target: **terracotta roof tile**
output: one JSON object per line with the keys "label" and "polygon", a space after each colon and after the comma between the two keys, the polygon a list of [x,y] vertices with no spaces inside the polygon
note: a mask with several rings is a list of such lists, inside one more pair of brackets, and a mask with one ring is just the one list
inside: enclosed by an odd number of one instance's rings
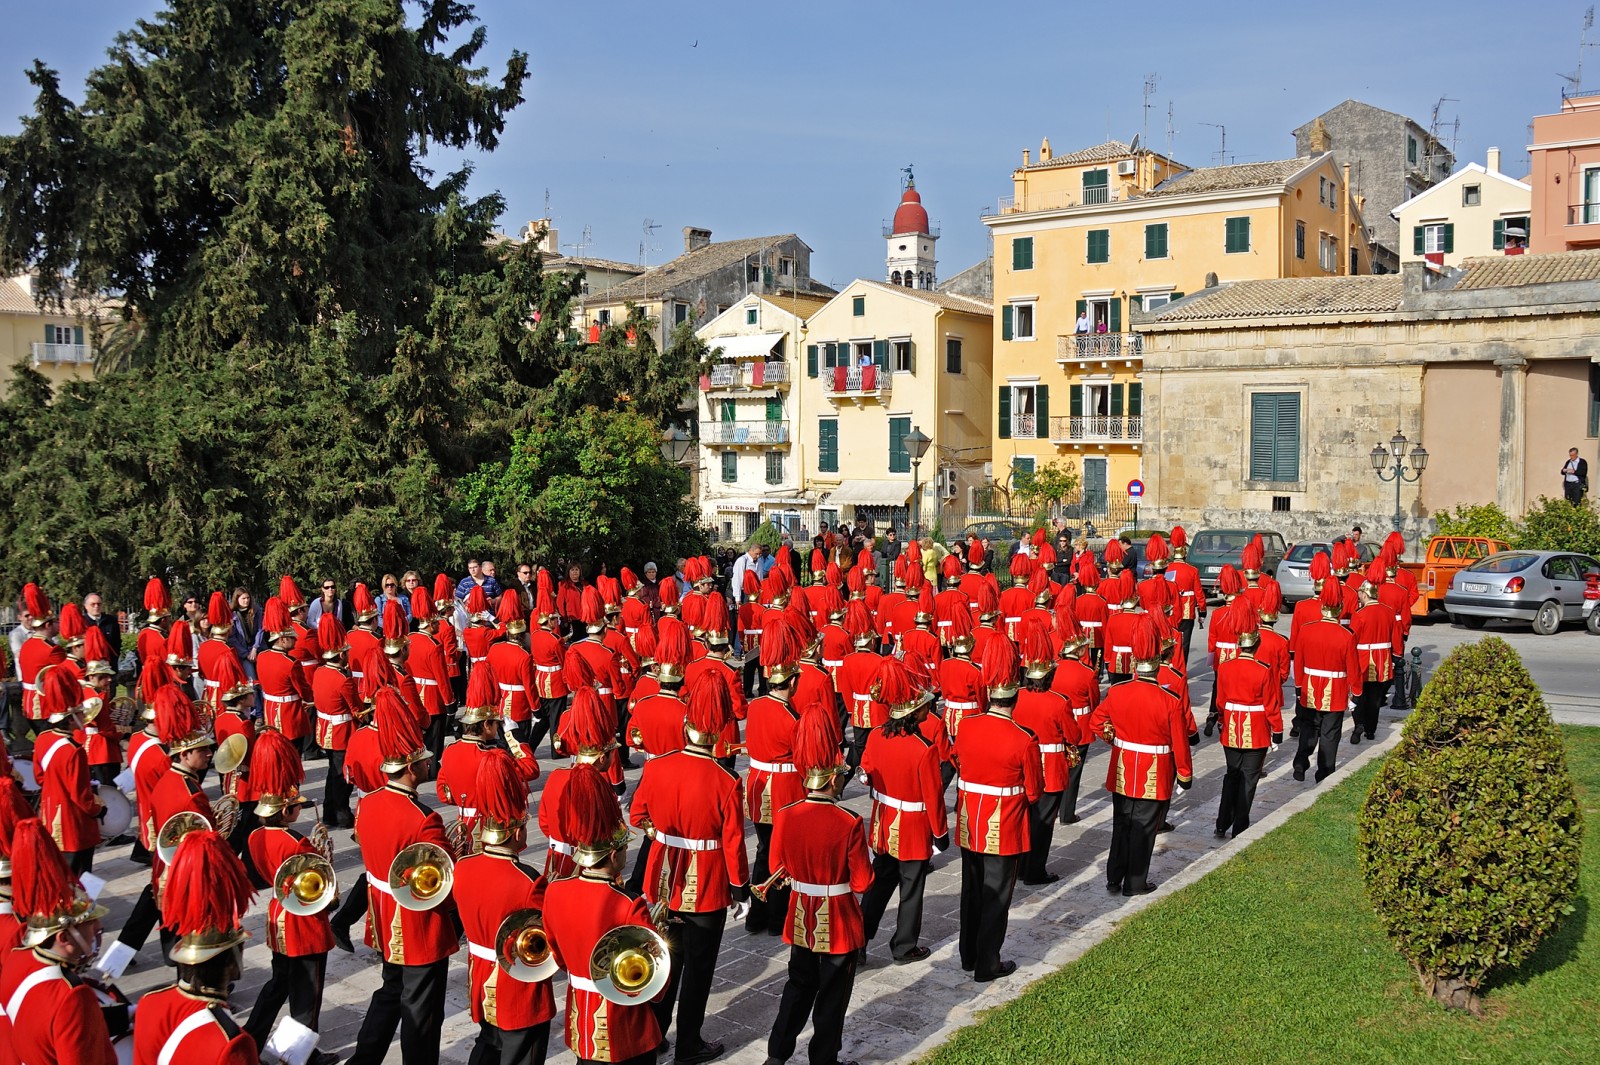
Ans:
{"label": "terracotta roof tile", "polygon": [[862,279],[861,283],[880,289],[899,294],[951,310],[992,317],[994,312],[991,304],[985,301],[961,295],[932,290],[907,288],[886,283]]}
{"label": "terracotta roof tile", "polygon": [[1031,170],[1082,165],[1098,162],[1110,161],[1130,156],[1133,150],[1129,144],[1113,140],[1101,144],[1064,155],[1057,155],[1048,160],[1031,163],[1022,169]]}
{"label": "terracotta roof tile", "polygon": [[1156,324],[1236,318],[1311,315],[1335,315],[1391,312],[1400,309],[1403,293],[1401,275],[1392,274],[1372,276],[1276,279],[1238,282],[1207,289],[1176,302],[1145,321]]}
{"label": "terracotta roof tile", "polygon": [[1312,163],[1313,157],[1305,157],[1204,168],[1187,171],[1165,180],[1140,198],[1248,189],[1279,185]]}
{"label": "terracotta roof tile", "polygon": [[1462,275],[1450,289],[1454,291],[1489,288],[1600,280],[1600,250],[1467,258],[1461,265]]}
{"label": "terracotta roof tile", "polygon": [[[762,252],[776,251],[782,243],[799,240],[794,233],[714,242],[681,255],[670,261],[611,287],[584,302],[591,304],[612,303],[658,297],[672,290],[675,285],[690,283]],[[808,279],[802,279],[797,286],[803,291],[833,293],[828,288]]]}

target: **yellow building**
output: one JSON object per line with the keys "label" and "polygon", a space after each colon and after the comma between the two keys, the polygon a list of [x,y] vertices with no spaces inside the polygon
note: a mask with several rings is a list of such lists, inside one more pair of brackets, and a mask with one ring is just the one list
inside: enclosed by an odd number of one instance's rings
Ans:
{"label": "yellow building", "polygon": [[1459,266],[1468,258],[1502,254],[1506,250],[1508,230],[1513,250],[1526,247],[1532,200],[1532,186],[1500,172],[1500,149],[1491,147],[1487,154],[1487,167],[1473,162],[1425,191],[1397,206],[1391,214],[1399,223],[1402,263],[1426,260],[1446,269]]}
{"label": "yellow building", "polygon": [[994,236],[995,476],[1066,457],[1079,467],[1085,512],[1103,514],[1111,501],[1126,500],[1126,483],[1140,476],[1144,441],[1141,344],[1135,318],[1214,283],[1253,279],[1371,273],[1367,241],[1358,203],[1330,153],[1276,161],[1190,169],[1159,154],[1113,141],[1064,156],[1053,156],[1046,140],[1035,162],[1027,151],[1013,175],[1013,192],[985,222]]}
{"label": "yellow building", "polygon": [[20,275],[0,279],[0,396],[9,393],[13,367],[23,359],[56,386],[92,375],[94,355],[89,318],[99,306],[84,300],[71,300],[66,307],[47,305],[42,308],[35,302],[35,281],[30,275]]}
{"label": "yellow building", "polygon": [[[919,487],[918,517],[926,529],[946,515],[965,517],[975,489],[983,488],[990,450],[993,392],[991,372],[993,325],[990,305],[969,297],[867,280],[855,280],[809,318],[806,329],[804,374],[797,387],[800,417],[795,441],[803,459],[805,495],[814,502],[815,521],[868,520],[880,529],[891,523],[904,532],[910,522],[914,471]],[[922,458],[915,462],[905,440],[915,429],[931,440]]]}

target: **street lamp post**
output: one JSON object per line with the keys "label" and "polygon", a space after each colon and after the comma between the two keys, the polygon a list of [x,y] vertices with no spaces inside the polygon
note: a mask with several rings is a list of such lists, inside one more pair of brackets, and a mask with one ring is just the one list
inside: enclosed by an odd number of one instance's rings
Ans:
{"label": "street lamp post", "polygon": [[662,434],[661,453],[668,462],[675,466],[683,466],[694,443],[694,439],[676,425],[672,426]]}
{"label": "street lamp post", "polygon": [[1395,509],[1393,517],[1393,527],[1397,532],[1401,529],[1403,517],[1401,501],[1401,484],[1418,482],[1428,463],[1429,455],[1426,449],[1419,443],[1412,447],[1408,455],[1406,451],[1407,439],[1398,429],[1388,446],[1381,443],[1375,445],[1369,455],[1373,470],[1383,482],[1393,481],[1395,485]]}
{"label": "street lamp post", "polygon": [[912,516],[911,538],[917,538],[920,534],[920,499],[919,472],[920,462],[931,443],[931,438],[921,432],[918,427],[914,426],[903,440],[911,459],[913,471]]}

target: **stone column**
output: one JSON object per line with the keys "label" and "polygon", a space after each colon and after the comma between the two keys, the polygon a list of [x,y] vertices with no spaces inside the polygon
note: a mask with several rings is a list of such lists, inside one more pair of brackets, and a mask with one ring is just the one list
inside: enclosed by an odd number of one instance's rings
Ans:
{"label": "stone column", "polygon": [[1525,506],[1525,483],[1524,470],[1527,358],[1516,354],[1509,354],[1494,361],[1501,374],[1500,437],[1499,443],[1496,500],[1501,509],[1514,518],[1521,517]]}

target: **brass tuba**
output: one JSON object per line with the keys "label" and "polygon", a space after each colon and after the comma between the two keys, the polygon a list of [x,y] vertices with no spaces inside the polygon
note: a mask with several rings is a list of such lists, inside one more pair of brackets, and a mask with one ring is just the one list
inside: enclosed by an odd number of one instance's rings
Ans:
{"label": "brass tuba", "polygon": [[603,934],[596,943],[589,960],[590,977],[600,995],[609,1002],[621,1005],[636,1005],[649,1002],[664,988],[670,976],[672,965],[667,940],[658,930],[626,923]]}
{"label": "brass tuba", "polygon": [[303,853],[290,856],[279,867],[274,876],[273,883],[274,895],[286,912],[301,916],[315,915],[328,907],[337,899],[337,881],[333,865],[323,856]]}
{"label": "brass tuba", "polygon": [[202,831],[214,827],[202,814],[192,810],[183,810],[169,817],[158,830],[155,842],[155,852],[163,863],[170,865],[174,858],[179,844],[184,837],[193,831]]}
{"label": "brass tuba", "polygon": [[389,869],[387,881],[398,906],[415,911],[431,910],[442,904],[449,895],[453,884],[453,872],[454,860],[444,848],[432,843],[418,842],[403,848],[396,856]]}
{"label": "brass tuba", "polygon": [[540,910],[523,908],[512,911],[501,923],[495,935],[496,965],[510,977],[523,982],[534,982],[551,978],[559,968],[546,932]]}

